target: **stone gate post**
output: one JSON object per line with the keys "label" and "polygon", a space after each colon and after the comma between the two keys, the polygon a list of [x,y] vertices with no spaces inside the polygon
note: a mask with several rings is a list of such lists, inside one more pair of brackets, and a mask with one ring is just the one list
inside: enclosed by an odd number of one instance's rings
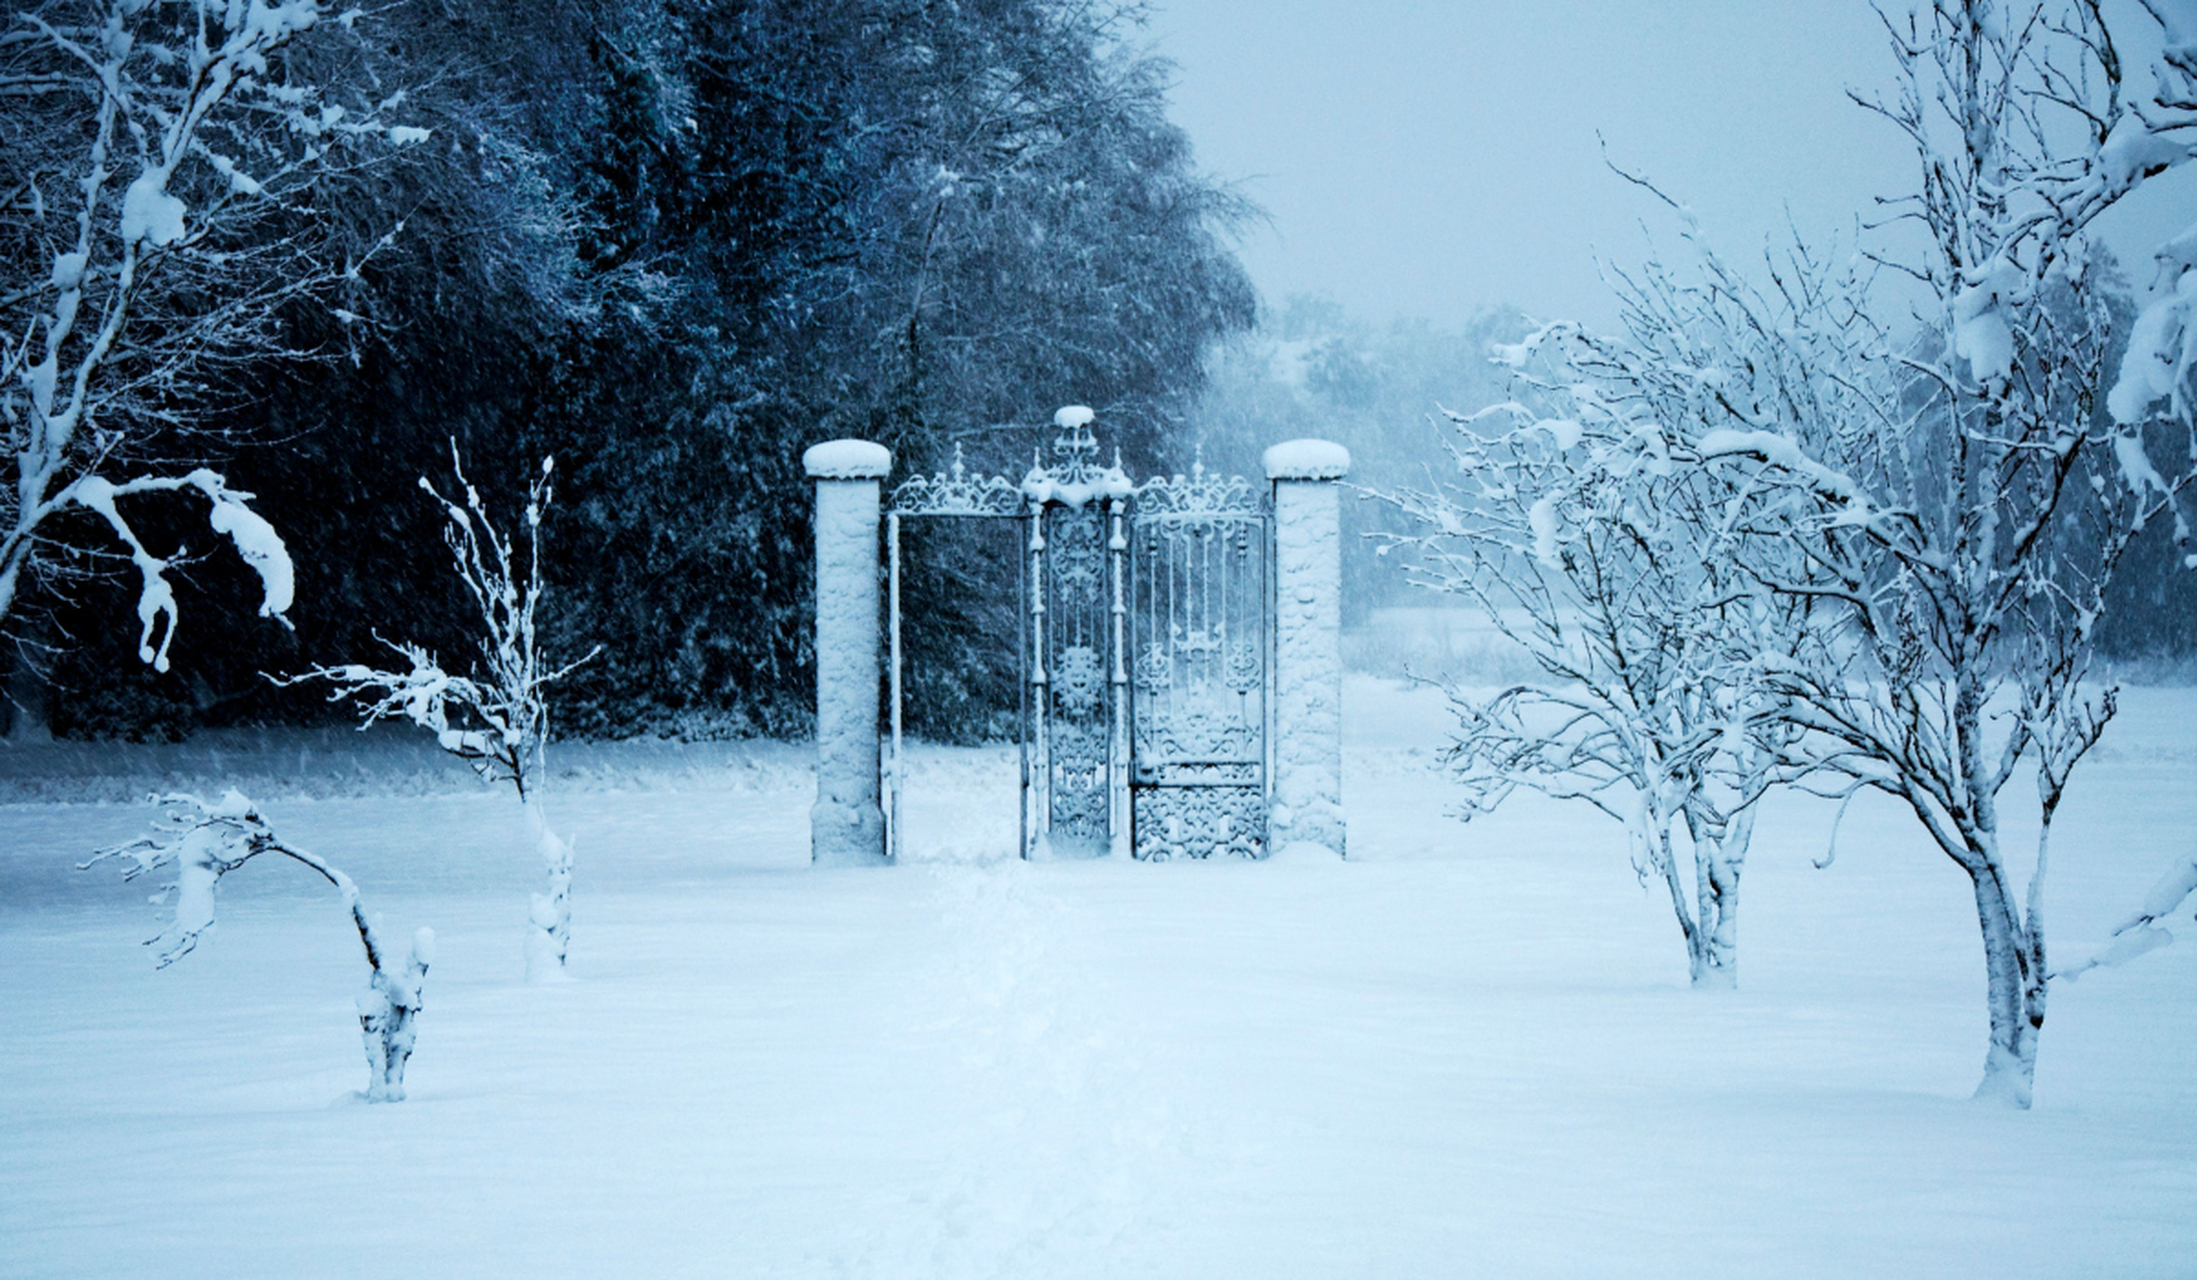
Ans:
{"label": "stone gate post", "polygon": [[836,440],[812,446],[803,455],[804,468],[817,484],[814,530],[816,558],[817,799],[811,811],[812,862],[822,865],[883,865],[888,861],[879,798],[879,536],[880,480],[890,471],[891,451],[870,441]]}
{"label": "stone gate post", "polygon": [[1269,848],[1277,853],[1314,852],[1337,857],[1345,855],[1345,821],[1341,801],[1341,716],[1339,480],[1349,471],[1349,451],[1338,443],[1306,439],[1276,445],[1264,452],[1264,468],[1274,487],[1275,567],[1274,776]]}

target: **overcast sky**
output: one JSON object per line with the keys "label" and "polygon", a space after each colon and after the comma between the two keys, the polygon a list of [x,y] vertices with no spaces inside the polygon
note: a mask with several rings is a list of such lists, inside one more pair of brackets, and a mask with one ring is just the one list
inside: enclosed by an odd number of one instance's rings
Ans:
{"label": "overcast sky", "polygon": [[[1242,257],[1270,301],[1300,291],[1327,294],[1374,320],[1417,315],[1454,325],[1489,303],[1514,302],[1538,317],[1573,316],[1607,324],[1614,312],[1596,275],[1595,255],[1630,263],[1644,251],[1643,220],[1662,240],[1674,239],[1672,219],[1604,167],[1597,130],[1615,161],[1649,176],[1692,207],[1726,256],[1755,252],[1790,211],[1811,239],[1845,233],[1874,196],[1906,187],[1913,163],[1893,129],[1846,101],[1844,90],[1885,86],[1892,65],[1877,18],[1862,0],[1541,0],[1528,4],[1478,0],[1160,0],[1149,33],[1159,53],[1179,63],[1173,117],[1189,131],[1203,167],[1242,186],[1272,217],[1241,246]],[[2186,223],[2196,188],[2179,173],[2174,190],[2133,212],[2115,241],[2135,272],[2177,211]]]}

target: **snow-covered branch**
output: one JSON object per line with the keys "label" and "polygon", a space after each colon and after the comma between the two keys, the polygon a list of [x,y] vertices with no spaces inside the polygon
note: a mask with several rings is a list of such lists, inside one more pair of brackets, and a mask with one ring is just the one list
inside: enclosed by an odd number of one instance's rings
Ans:
{"label": "snow-covered branch", "polygon": [[308,868],[339,891],[362,945],[370,971],[368,986],[357,1001],[369,1070],[368,1101],[398,1101],[404,1098],[403,1074],[414,1046],[424,978],[434,959],[434,932],[424,926],[415,932],[408,958],[399,968],[363,905],[357,886],[347,875],[314,854],[282,841],[247,798],[233,789],[213,804],[187,793],[153,797],[161,809],[152,835],[102,850],[80,866],[83,870],[109,859],[125,861],[123,879],[133,881],[151,872],[172,871],[176,877],[165,892],[174,909],[164,930],[146,943],[157,948],[157,965],[163,969],[191,952],[215,922],[215,902],[220,879],[261,854],[277,854]]}
{"label": "snow-covered branch", "polygon": [[2197,889],[2197,855],[2178,859],[2147,893],[2136,911],[2114,928],[2114,941],[2096,954],[2075,965],[2055,971],[2054,977],[2073,979],[2093,968],[2119,966],[2175,941],[2174,935],[2157,924],[2178,909]]}
{"label": "snow-covered branch", "polygon": [[61,572],[52,556],[52,518],[72,505],[94,510],[139,568],[143,659],[164,669],[176,611],[166,560],[146,547],[115,497],[194,488],[210,499],[215,531],[232,539],[266,584],[262,614],[279,617],[288,603],[288,568],[279,541],[219,475],[202,469],[179,476],[152,464],[154,435],[194,426],[197,409],[218,398],[228,370],[280,350],[282,313],[356,279],[357,261],[336,261],[305,231],[317,182],[331,171],[425,136],[391,120],[404,95],[366,100],[300,74],[302,44],[349,39],[355,13],[326,24],[316,0],[240,0],[219,6],[185,0],[40,0],[16,10],[0,32],[0,83],[19,91],[0,126],[0,257],[0,421],[15,472],[0,494],[0,621],[10,616],[30,575]]}
{"label": "snow-covered branch", "polygon": [[[2197,222],[2193,222],[2155,251],[2154,296],[2137,316],[2108,405],[2116,422],[2125,428],[2140,428],[2164,400],[2167,415],[2197,430],[2197,304]],[[2129,103],[2108,144],[2118,171],[2149,176],[2197,156],[2197,4],[2190,0],[2140,0],[2160,29],[2164,47],[2153,69],[2154,91],[2149,101]]]}
{"label": "snow-covered branch", "polygon": [[117,506],[116,498],[147,493],[196,490],[210,501],[209,524],[215,533],[226,537],[262,582],[261,616],[288,622],[284,615],[294,599],[294,568],[283,541],[270,524],[246,505],[253,495],[229,488],[222,475],[201,467],[181,477],[142,477],[116,484],[96,475],[83,475],[56,498],[94,510],[126,547],[139,574],[140,658],[161,671],[168,670],[168,650],[175,633],[179,605],[166,574],[171,562],[151,554]]}

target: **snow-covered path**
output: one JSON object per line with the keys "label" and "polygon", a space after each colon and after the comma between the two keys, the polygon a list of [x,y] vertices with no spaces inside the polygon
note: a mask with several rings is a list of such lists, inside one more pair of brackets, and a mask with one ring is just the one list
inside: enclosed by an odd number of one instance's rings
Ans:
{"label": "snow-covered path", "polygon": [[[1835,866],[1816,872],[1828,812],[1791,800],[1765,821],[1744,890],[1740,993],[1693,995],[1669,914],[1635,884],[1612,826],[1527,799],[1468,829],[1443,816],[1445,784],[1426,770],[1443,718],[1427,696],[1358,679],[1347,693],[1352,865],[1028,866],[994,857],[1012,846],[1011,755],[926,749],[910,832],[926,864],[878,872],[807,868],[805,779],[788,768],[643,792],[569,791],[559,808],[579,847],[572,985],[521,984],[520,927],[534,870],[508,800],[471,794],[266,801],[276,827],[348,869],[393,928],[432,923],[443,940],[403,1105],[349,1103],[365,1077],[350,1001],[363,973],[333,900],[287,869],[250,866],[226,885],[221,930],[172,970],[150,970],[143,890],[67,864],[143,823],[135,805],[0,806],[0,1275],[1411,1276],[2191,1276],[2197,1254],[2197,944],[2056,987],[2031,1115],[1968,1104],[1982,1052],[1981,966],[1965,884],[1888,806],[1855,806]],[[2197,694],[2140,691],[2067,804],[2049,910],[2060,955],[2082,955],[2197,825]]]}

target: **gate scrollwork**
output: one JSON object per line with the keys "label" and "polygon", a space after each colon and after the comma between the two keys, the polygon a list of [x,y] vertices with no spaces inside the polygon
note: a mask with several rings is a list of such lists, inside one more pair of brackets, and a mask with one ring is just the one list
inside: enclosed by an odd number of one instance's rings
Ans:
{"label": "gate scrollwork", "polygon": [[1140,487],[1134,501],[1132,629],[1135,633],[1133,818],[1136,857],[1149,859],[1265,856],[1266,513],[1261,494],[1241,477],[1211,478],[1200,463],[1189,475],[1157,478]]}
{"label": "gate scrollwork", "polygon": [[1015,517],[1023,514],[1023,495],[1019,487],[1000,476],[974,477],[967,474],[961,446],[957,444],[949,471],[910,478],[894,488],[888,510],[897,516],[967,515],[972,516]]}

